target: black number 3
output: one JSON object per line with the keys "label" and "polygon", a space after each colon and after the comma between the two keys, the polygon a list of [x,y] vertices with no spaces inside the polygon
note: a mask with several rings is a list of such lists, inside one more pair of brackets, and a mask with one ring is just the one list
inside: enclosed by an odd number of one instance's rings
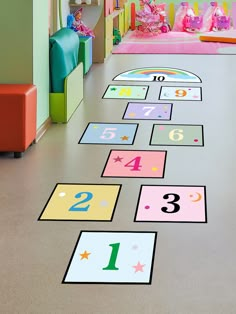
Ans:
{"label": "black number 3", "polygon": [[165,213],[175,213],[179,211],[180,209],[180,207],[176,202],[180,200],[180,196],[178,194],[170,193],[168,194],[166,194],[162,197],[165,199],[169,199],[169,196],[173,196],[175,198],[171,201],[169,201],[166,203],[173,205],[174,207],[173,209],[168,211],[168,207],[162,207],[161,210]]}

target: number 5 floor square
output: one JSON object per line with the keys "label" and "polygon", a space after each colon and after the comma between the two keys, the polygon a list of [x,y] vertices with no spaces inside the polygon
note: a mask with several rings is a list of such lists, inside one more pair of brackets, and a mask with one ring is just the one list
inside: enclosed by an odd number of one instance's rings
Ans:
{"label": "number 5 floor square", "polygon": [[206,186],[191,186],[149,185],[142,185],[140,191],[139,198],[134,221],[139,222],[184,222],[205,223],[207,222],[206,199]]}
{"label": "number 5 floor square", "polygon": [[151,284],[157,232],[143,232],[109,231],[81,231],[65,274],[62,283],[79,284],[87,283],[96,284]]}
{"label": "number 5 floor square", "polygon": [[169,124],[154,124],[153,126],[151,138],[150,145],[171,146],[204,146],[203,129],[203,125],[191,125]]}
{"label": "number 5 floor square", "polygon": [[79,139],[79,144],[103,144],[129,145],[133,145],[138,126],[138,124],[130,123],[89,123],[80,140]]}
{"label": "number 5 floor square", "polygon": [[112,221],[115,209],[121,188],[121,185],[109,184],[110,185],[88,184],[57,184],[53,191],[38,220],[67,220],[74,221],[78,220],[89,221]]}
{"label": "number 5 floor square", "polygon": [[125,177],[148,178],[163,178],[165,169],[166,157],[167,151],[157,151],[135,150],[111,150],[101,177]]}

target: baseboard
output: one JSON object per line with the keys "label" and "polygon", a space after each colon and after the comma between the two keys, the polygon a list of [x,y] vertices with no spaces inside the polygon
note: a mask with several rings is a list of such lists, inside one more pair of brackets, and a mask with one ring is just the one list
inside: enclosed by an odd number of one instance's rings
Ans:
{"label": "baseboard", "polygon": [[35,143],[37,143],[45,133],[50,127],[52,123],[50,116],[39,128],[37,131],[36,136]]}

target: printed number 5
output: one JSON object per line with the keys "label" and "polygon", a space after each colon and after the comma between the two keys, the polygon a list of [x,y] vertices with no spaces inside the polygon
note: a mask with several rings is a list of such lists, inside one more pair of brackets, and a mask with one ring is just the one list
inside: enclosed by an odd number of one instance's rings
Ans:
{"label": "printed number 5", "polygon": [[99,137],[106,140],[107,139],[111,139],[115,137],[115,132],[111,132],[117,130],[117,128],[105,128],[101,136]]}

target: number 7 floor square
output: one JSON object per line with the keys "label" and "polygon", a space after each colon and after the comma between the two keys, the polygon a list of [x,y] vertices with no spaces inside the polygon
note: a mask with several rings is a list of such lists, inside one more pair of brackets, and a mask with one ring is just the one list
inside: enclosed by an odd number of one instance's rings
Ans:
{"label": "number 7 floor square", "polygon": [[147,178],[163,178],[164,176],[166,160],[167,151],[158,151],[136,150],[111,150],[102,174],[101,177],[124,177]]}

